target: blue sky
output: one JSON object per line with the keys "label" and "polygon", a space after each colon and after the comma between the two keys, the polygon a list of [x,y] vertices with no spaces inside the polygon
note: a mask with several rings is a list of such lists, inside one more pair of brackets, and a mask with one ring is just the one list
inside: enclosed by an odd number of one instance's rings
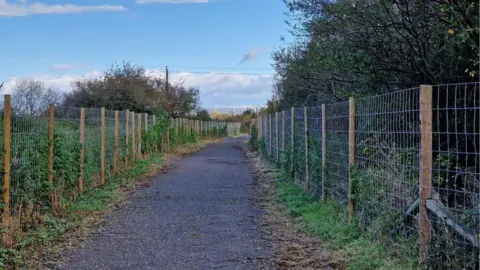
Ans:
{"label": "blue sky", "polygon": [[[46,84],[54,84],[64,92],[74,76],[86,76],[96,74],[114,61],[132,61],[160,74],[167,64],[174,78],[184,77],[186,84],[200,87],[202,103],[212,106],[252,105],[262,103],[271,95],[271,76],[256,76],[250,74],[272,74],[270,52],[280,45],[280,37],[286,34],[283,12],[284,8],[283,0],[126,0],[121,1],[105,0],[0,0],[0,80],[7,82],[7,93],[13,85],[16,77],[32,77],[44,80]],[[239,62],[249,51],[251,57],[239,66]],[[234,95],[242,95],[241,100],[223,100],[237,97]],[[211,72],[224,72],[212,76]],[[247,74],[229,74],[236,72]],[[252,101],[246,104],[250,96]]]}

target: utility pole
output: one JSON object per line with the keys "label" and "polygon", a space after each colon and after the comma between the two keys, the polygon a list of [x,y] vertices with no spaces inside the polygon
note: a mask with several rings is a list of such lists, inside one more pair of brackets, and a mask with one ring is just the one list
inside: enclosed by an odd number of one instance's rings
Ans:
{"label": "utility pole", "polygon": [[165,67],[166,81],[166,88],[168,91],[169,77],[168,66]]}

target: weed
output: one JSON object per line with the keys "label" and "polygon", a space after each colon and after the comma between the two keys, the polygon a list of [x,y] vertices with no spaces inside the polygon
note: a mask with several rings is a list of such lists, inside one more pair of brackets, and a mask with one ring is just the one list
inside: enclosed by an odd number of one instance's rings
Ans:
{"label": "weed", "polygon": [[286,178],[283,174],[279,174],[277,183],[276,181],[277,201],[286,206],[287,212],[290,215],[306,229],[318,237],[327,241],[329,247],[341,253],[347,260],[347,269],[415,269],[415,260],[403,257],[395,257],[382,245],[372,243],[370,237],[362,233],[358,228],[356,223],[347,223],[346,218],[345,207],[333,201],[329,200],[324,204],[320,204],[314,196],[307,194],[290,180]]}

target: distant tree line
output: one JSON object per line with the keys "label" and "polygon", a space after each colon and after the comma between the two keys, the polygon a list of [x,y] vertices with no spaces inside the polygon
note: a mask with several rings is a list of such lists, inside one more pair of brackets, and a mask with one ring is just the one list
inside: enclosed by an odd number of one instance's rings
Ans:
{"label": "distant tree line", "polygon": [[15,114],[35,115],[40,113],[51,104],[74,107],[104,107],[108,110],[126,110],[152,113],[165,112],[171,117],[196,117],[203,120],[210,120],[208,113],[199,107],[199,89],[194,87],[186,87],[182,81],[171,83],[162,78],[150,76],[144,67],[126,62],[121,64],[114,63],[105,71],[102,77],[96,78],[80,78],[73,82],[69,92],[63,93],[58,89],[46,85],[42,82],[31,78],[22,78],[17,81],[12,91],[12,108]]}

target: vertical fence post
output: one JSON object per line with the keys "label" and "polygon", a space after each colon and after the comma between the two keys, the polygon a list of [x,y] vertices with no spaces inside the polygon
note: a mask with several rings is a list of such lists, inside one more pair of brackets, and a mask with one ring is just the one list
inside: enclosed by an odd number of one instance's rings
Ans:
{"label": "vertical fence post", "polygon": [[308,108],[304,106],[304,122],[305,128],[304,126],[305,148],[305,188],[306,192],[310,192],[310,181],[309,162],[309,135],[308,115]]}
{"label": "vertical fence post", "polygon": [[132,144],[131,148],[132,152],[131,155],[132,161],[132,165],[134,164],[136,157],[136,148],[135,131],[136,133],[135,126],[135,112],[132,111],[131,114],[131,126],[132,124],[131,131],[131,135],[132,139],[131,144]]}
{"label": "vertical fence post", "polygon": [[137,116],[137,137],[138,144],[137,151],[137,155],[138,159],[141,159],[142,157],[142,113],[138,113]]}
{"label": "vertical fence post", "polygon": [[[48,167],[49,173],[48,177],[48,181],[52,184],[53,184],[54,172],[53,168],[54,164],[54,105],[50,103],[49,108],[49,128],[48,132],[49,144]],[[52,210],[55,213],[57,204],[55,191],[50,192],[50,198]]]}
{"label": "vertical fence post", "polygon": [[431,196],[431,192],[432,148],[432,85],[420,85],[420,115],[421,140],[419,172],[419,194],[420,198],[419,211],[419,221],[420,254],[420,263],[424,263],[428,256],[431,234],[431,226],[428,215],[428,211],[426,206],[426,202]]}
{"label": "vertical fence post", "polygon": [[295,115],[295,107],[292,107],[291,110],[291,162],[290,171],[292,179],[293,180],[295,180],[295,172],[294,168],[295,156]]}
{"label": "vertical fence post", "polygon": [[103,106],[101,109],[101,159],[100,178],[100,185],[104,185],[105,181],[105,109]]}
{"label": "vertical fence post", "polygon": [[256,122],[255,125],[256,123],[257,133],[257,137],[260,138],[261,138],[261,133],[260,129],[261,129],[260,123],[261,115],[259,114],[257,114]]}
{"label": "vertical fence post", "polygon": [[[155,115],[151,116],[153,117],[153,128],[155,127],[156,123],[156,117]],[[161,146],[163,149],[164,145],[164,135],[162,135],[161,140]],[[158,152],[158,146],[157,141],[154,145],[154,148],[155,152]]]}
{"label": "vertical fence post", "polygon": [[286,122],[285,124],[286,118],[286,114],[285,110],[283,111],[282,112],[282,146],[282,154],[283,152],[282,164],[285,163],[285,153],[286,145],[285,147],[286,139],[286,133],[285,135],[286,129]]}
{"label": "vertical fence post", "polygon": [[268,115],[268,127],[269,143],[269,158],[271,158],[272,154],[272,115],[270,112]]}
{"label": "vertical fence post", "polygon": [[2,234],[3,242],[7,247],[11,244],[11,240],[9,232],[10,214],[10,170],[11,162],[10,164],[11,154],[11,95],[4,95],[4,132],[3,149],[4,147],[3,164],[3,202],[2,224],[6,231]]}
{"label": "vertical fence post", "polygon": [[322,193],[321,197],[322,203],[326,203],[326,189],[325,191],[326,185],[326,180],[327,176],[326,171],[326,165],[327,137],[327,125],[326,108],[325,104],[322,104]]}
{"label": "vertical fence post", "polygon": [[[144,127],[145,127],[144,129],[147,134],[148,132],[148,114],[146,113],[144,113],[144,120],[145,124]],[[147,149],[146,151],[145,149],[145,155],[147,155],[150,153],[146,153]],[[148,142],[144,142],[145,144]],[[147,139],[148,141],[148,138]]]}
{"label": "vertical fence post", "polygon": [[263,137],[263,117],[264,119],[263,115],[260,115],[259,118],[259,136],[262,137]]}
{"label": "vertical fence post", "polygon": [[349,179],[348,202],[348,221],[350,222],[354,219],[355,213],[354,188],[353,182],[355,181],[353,172],[355,164],[355,98],[350,96],[349,101]]}
{"label": "vertical fence post", "polygon": [[115,114],[115,121],[114,140],[114,145],[113,164],[113,169],[114,173],[118,173],[118,166],[119,138],[119,113],[116,109]]}
{"label": "vertical fence post", "polygon": [[125,162],[125,166],[127,169],[128,165],[128,151],[129,133],[129,119],[130,115],[129,114],[129,110],[126,110],[125,115],[125,131],[126,135],[125,140],[125,153],[124,151],[125,157],[124,156]]}
{"label": "vertical fence post", "polygon": [[264,129],[263,131],[264,125],[264,118],[265,118],[264,114],[261,115],[260,128],[261,132],[260,132],[261,134],[262,139],[264,136]]}
{"label": "vertical fence post", "polygon": [[166,146],[166,151],[168,151],[170,147],[170,129],[171,123],[170,118],[168,122],[168,123],[166,127],[167,127],[166,135],[167,139]]}
{"label": "vertical fence post", "polygon": [[148,132],[148,114],[146,113],[144,113],[145,121],[144,119],[145,123],[145,131]]}
{"label": "vertical fence post", "polygon": [[80,193],[83,193],[84,189],[83,183],[84,173],[84,156],[85,142],[84,144],[85,138],[85,108],[82,107],[80,113],[81,111],[80,118],[80,147],[81,145],[80,152],[80,158],[79,162],[80,170],[79,176],[78,189]]}
{"label": "vertical fence post", "polygon": [[277,166],[279,163],[280,152],[279,145],[280,141],[279,136],[279,114],[277,111],[275,114],[275,120],[276,124],[275,128],[276,130],[276,134],[275,139],[276,137],[276,160]]}
{"label": "vertical fence post", "polygon": [[179,132],[180,119],[178,118],[175,119],[175,126],[177,139],[179,136],[179,134],[180,130]]}

